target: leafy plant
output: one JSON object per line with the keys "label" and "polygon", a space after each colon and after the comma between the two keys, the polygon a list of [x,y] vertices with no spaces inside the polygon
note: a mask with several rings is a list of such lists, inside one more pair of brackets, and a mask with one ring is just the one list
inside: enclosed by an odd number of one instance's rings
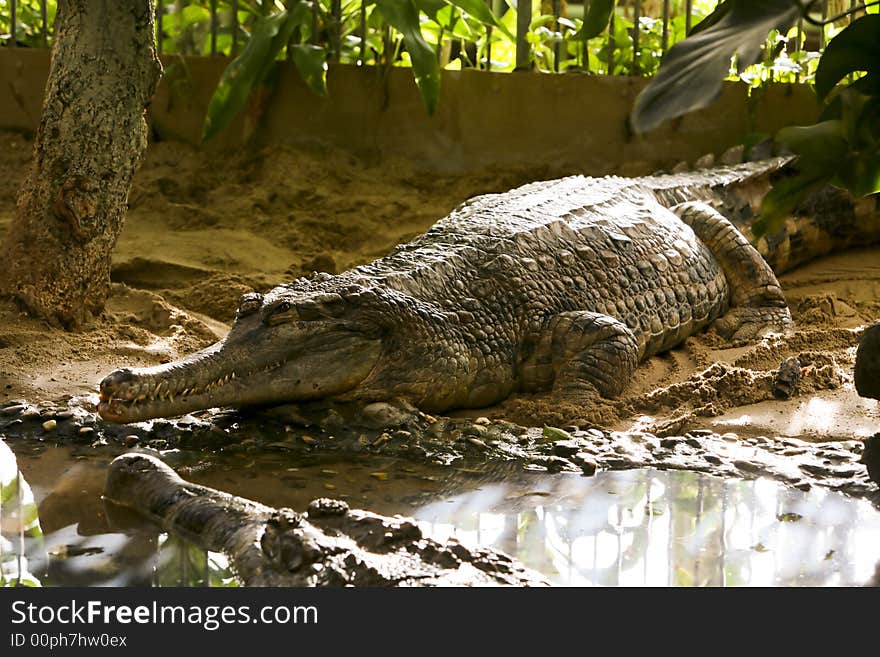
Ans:
{"label": "leafy plant", "polygon": [[[863,196],[880,191],[880,14],[862,16],[841,32],[828,44],[819,62],[815,77],[815,91],[824,108],[820,123],[809,126],[784,128],[777,133],[776,140],[798,155],[798,174],[781,182],[765,198],[760,215],[753,224],[753,231],[757,236],[778,230],[787,215],[791,213],[805,194],[829,183],[846,189],[856,196]],[[840,84],[853,73],[862,75],[848,83]]]}
{"label": "leafy plant", "polygon": [[[28,569],[25,539],[29,542],[42,541],[43,534],[40,526],[37,505],[29,485],[19,471],[14,452],[0,439],[0,531],[0,586],[40,586],[40,582]],[[18,549],[14,548],[18,542]]]}
{"label": "leafy plant", "polygon": [[[776,136],[777,141],[798,155],[796,175],[779,182],[763,201],[761,212],[751,226],[756,237],[778,229],[807,193],[829,183],[845,188],[858,197],[880,191],[880,17],[875,12],[856,19],[833,38],[819,59],[815,72],[815,87],[818,99],[824,106],[822,120],[815,125],[783,128]],[[636,100],[631,117],[632,128],[639,133],[652,129],[665,120],[707,105],[717,96],[733,55],[739,68],[756,60],[771,28],[776,30],[774,43],[788,39],[788,29],[799,17],[822,27],[833,20],[818,20],[810,14],[815,2],[802,3],[795,0],[724,0],[687,38],[669,51],[656,78],[642,92]]]}
{"label": "leafy plant", "polygon": [[631,125],[636,133],[643,133],[656,127],[663,121],[709,105],[720,95],[722,82],[730,69],[732,58],[736,57],[737,65],[741,70],[759,60],[765,40],[772,29],[787,30],[800,14],[800,7],[791,0],[724,0],[715,11],[695,27],[688,38],[674,45],[666,55],[657,77],[637,96],[631,118]]}

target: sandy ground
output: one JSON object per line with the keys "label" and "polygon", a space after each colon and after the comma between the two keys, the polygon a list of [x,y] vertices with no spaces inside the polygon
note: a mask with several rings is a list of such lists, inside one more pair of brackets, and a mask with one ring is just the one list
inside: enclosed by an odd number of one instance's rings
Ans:
{"label": "sandy ground", "polygon": [[[480,176],[440,177],[415,171],[402,161],[370,166],[338,151],[306,151],[275,147],[218,158],[179,144],[153,144],[131,190],[129,215],[113,259],[114,293],[103,316],[81,332],[65,333],[24,315],[10,304],[0,304],[0,400],[58,401],[73,395],[94,393],[101,377],[117,366],[156,363],[202,347],[223,334],[242,292],[263,290],[314,270],[334,273],[385,254],[396,244],[421,232],[468,197],[566,173],[526,167],[486,172]],[[781,277],[798,327],[788,336],[774,336],[749,345],[727,345],[711,332],[690,338],[683,346],[642,364],[630,388],[619,401],[599,400],[588,408],[573,408],[547,399],[520,397],[482,414],[506,416],[525,424],[585,425],[624,430],[635,428],[666,435],[697,428],[751,435],[786,435],[818,439],[864,437],[880,430],[880,410],[876,401],[860,399],[852,387],[852,365],[861,327],[880,318],[880,248],[826,257]],[[16,133],[0,133],[0,230],[4,230],[14,215],[15,194],[30,159],[32,144]],[[785,401],[773,399],[770,386],[779,364],[790,355],[799,357],[803,375],[799,395]]]}

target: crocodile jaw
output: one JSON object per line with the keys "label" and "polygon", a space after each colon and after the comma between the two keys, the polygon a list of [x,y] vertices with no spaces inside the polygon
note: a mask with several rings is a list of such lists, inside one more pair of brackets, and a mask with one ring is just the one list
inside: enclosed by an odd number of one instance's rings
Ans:
{"label": "crocodile jaw", "polygon": [[176,416],[197,410],[216,407],[287,403],[337,395],[352,390],[369,375],[381,355],[380,341],[353,334],[330,335],[314,336],[286,352],[276,351],[260,355],[222,341],[202,351],[172,363],[146,368],[125,368],[111,372],[100,384],[99,414],[107,421],[119,423],[135,422],[160,417]]}

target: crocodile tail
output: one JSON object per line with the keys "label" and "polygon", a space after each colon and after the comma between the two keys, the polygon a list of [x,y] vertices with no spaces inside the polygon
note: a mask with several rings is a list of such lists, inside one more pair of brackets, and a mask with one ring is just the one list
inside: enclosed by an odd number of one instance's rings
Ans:
{"label": "crocodile tail", "polygon": [[880,243],[880,194],[857,199],[845,190],[827,184],[822,188],[808,195],[785,221],[781,229],[763,236],[756,241],[752,237],[750,225],[740,227],[777,274],[784,272],[812,259],[833,252]]}
{"label": "crocodile tail", "polygon": [[831,252],[880,242],[880,194],[856,200],[847,191],[828,185],[809,194],[785,221],[781,229],[756,240],[751,229],[752,220],[760,211],[761,201],[776,181],[793,173],[790,164],[796,159],[791,156],[781,156],[759,161],[681,174],[654,176],[648,179],[659,200],[668,207],[689,201],[703,201],[721,212],[752,242],[778,275],[812,259]]}

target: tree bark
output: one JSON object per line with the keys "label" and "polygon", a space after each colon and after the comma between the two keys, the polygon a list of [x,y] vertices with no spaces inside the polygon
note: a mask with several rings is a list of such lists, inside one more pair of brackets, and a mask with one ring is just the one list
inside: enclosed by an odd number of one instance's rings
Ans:
{"label": "tree bark", "polygon": [[77,328],[102,311],[110,291],[110,258],[123,224],[132,179],[147,145],[146,111],[162,72],[155,48],[153,0],[59,0],[51,65],[31,168],[19,192],[16,217],[9,228],[2,246],[2,291],[16,298],[28,312],[69,329]]}

